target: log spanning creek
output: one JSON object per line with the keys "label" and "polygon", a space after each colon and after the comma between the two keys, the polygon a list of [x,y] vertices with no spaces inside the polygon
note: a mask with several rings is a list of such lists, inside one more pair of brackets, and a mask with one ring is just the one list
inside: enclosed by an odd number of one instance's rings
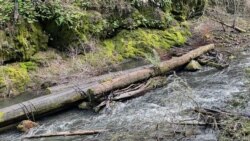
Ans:
{"label": "log spanning creek", "polygon": [[[199,141],[203,140],[216,141],[220,132],[211,127],[180,124],[184,121],[187,123],[195,123],[199,117],[189,110],[198,106],[209,108],[222,109],[224,110],[250,114],[249,77],[246,72],[246,68],[250,67],[250,49],[233,49],[236,54],[236,58],[231,61],[229,67],[222,70],[210,67],[205,67],[201,70],[196,72],[187,72],[183,71],[175,74],[171,74],[166,77],[168,83],[162,87],[148,92],[142,96],[122,102],[114,102],[110,103],[109,108],[105,108],[101,112],[97,113],[89,110],[81,110],[77,108],[70,109],[53,115],[44,117],[38,120],[39,126],[32,129],[26,134],[20,133],[14,130],[8,131],[0,134],[0,141],[12,141],[21,140],[24,136],[56,133],[57,132],[85,130],[106,130],[105,132],[93,135],[73,136],[64,136],[30,139],[23,140],[42,141],[54,141],[58,140],[73,141],[131,141],[135,140],[139,141],[178,140],[193,140]],[[235,104],[234,100],[238,100],[240,104]]]}

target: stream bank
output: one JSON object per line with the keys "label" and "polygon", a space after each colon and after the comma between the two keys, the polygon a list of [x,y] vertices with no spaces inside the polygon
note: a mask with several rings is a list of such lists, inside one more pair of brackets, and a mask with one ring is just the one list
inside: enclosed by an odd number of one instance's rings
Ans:
{"label": "stream bank", "polygon": [[[141,97],[124,102],[112,103],[112,110],[105,110],[98,114],[90,111],[83,111],[76,109],[71,110],[61,114],[45,118],[39,121],[42,126],[33,129],[28,135],[64,131],[71,131],[81,129],[109,129],[110,131],[106,133],[94,136],[78,137],[57,137],[52,140],[175,140],[179,139],[200,140],[217,140],[220,134],[219,130],[213,130],[213,128],[201,128],[189,130],[191,126],[180,126],[168,123],[178,120],[195,118],[185,111],[191,108],[197,106],[190,98],[190,97],[196,101],[201,105],[205,107],[215,107],[231,111],[248,113],[249,109],[249,103],[248,94],[249,86],[247,70],[249,67],[249,52],[248,45],[249,33],[239,34],[230,28],[228,32],[223,31],[218,23],[214,32],[210,32],[210,29],[204,28],[206,30],[197,30],[206,34],[201,34],[203,38],[198,38],[202,41],[215,42],[218,46],[222,47],[221,50],[227,53],[231,62],[228,68],[221,70],[209,67],[205,67],[201,70],[197,72],[183,72],[177,73],[177,76],[173,75],[168,77],[169,85],[159,89],[152,91]],[[1,135],[0,137],[6,140],[19,140],[23,134],[17,133],[15,130]],[[200,26],[194,26],[202,29],[211,23],[202,24],[198,20]],[[173,137],[173,130],[179,131]],[[51,138],[46,139],[37,139],[40,140],[50,140]],[[87,116],[82,114],[88,112]],[[185,131],[192,132],[189,134]],[[196,42],[199,44],[202,42]]]}
{"label": "stream bank", "polygon": [[0,64],[0,98],[14,97],[26,91],[31,91],[46,87],[57,85],[73,81],[77,78],[84,79],[108,72],[110,67],[125,60],[138,57],[143,58],[153,55],[153,50],[160,52],[167,52],[170,47],[183,45],[190,34],[187,26],[184,21],[202,15],[204,8],[206,4],[206,0],[192,0],[188,1],[182,0],[119,0],[97,0],[91,1],[85,0],[63,1],[52,0],[22,1],[11,1],[0,1],[1,8],[0,23]]}
{"label": "stream bank", "polygon": [[[249,60],[249,48],[238,48],[232,50],[237,58],[232,61],[229,67],[223,70],[219,70],[209,67],[205,67],[201,70],[197,72],[181,72],[176,75],[171,75],[166,78],[169,82],[167,86],[162,87],[145,94],[145,96],[123,102],[112,103],[111,110],[104,110],[99,114],[89,111],[74,109],[53,116],[42,118],[39,122],[40,126],[31,130],[28,135],[64,131],[70,131],[84,129],[108,129],[109,131],[102,134],[92,136],[61,137],[38,139],[35,140],[91,140],[111,140],[115,141],[122,140],[155,140],[158,138],[162,140],[178,140],[176,139],[203,140],[216,141],[219,133],[211,128],[195,128],[195,135],[185,136],[177,133],[173,136],[173,131],[181,131],[190,129],[190,126],[182,126],[169,123],[181,120],[193,119],[194,117],[188,112],[184,112],[188,109],[197,106],[189,97],[193,99],[200,105],[204,107],[216,107],[231,111],[242,112],[249,112],[249,99],[239,107],[235,107],[234,104],[229,104],[239,96],[248,95],[249,85],[248,75],[245,70],[245,68],[250,67]],[[6,141],[16,140],[20,139],[23,135],[15,131],[11,131],[0,135],[0,137]]]}

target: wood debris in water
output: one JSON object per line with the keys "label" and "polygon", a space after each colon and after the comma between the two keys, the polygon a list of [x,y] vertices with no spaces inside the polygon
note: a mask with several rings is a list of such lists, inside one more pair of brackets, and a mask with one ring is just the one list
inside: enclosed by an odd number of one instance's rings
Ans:
{"label": "wood debris in water", "polygon": [[213,109],[197,107],[193,109],[198,114],[200,118],[199,120],[203,121],[207,125],[209,125],[213,127],[220,132],[219,136],[219,140],[248,140],[250,137],[250,116],[249,114],[241,113],[236,113],[227,111],[220,109]]}
{"label": "wood debris in water", "polygon": [[32,135],[23,137],[23,139],[26,139],[39,138],[53,137],[58,136],[71,136],[86,135],[90,135],[102,133],[108,131],[106,130],[80,130],[76,131],[71,131],[59,132],[46,134],[36,135]]}

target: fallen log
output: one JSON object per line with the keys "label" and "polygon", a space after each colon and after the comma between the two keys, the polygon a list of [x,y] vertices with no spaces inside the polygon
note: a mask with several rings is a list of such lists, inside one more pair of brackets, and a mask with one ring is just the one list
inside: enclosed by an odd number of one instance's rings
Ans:
{"label": "fallen log", "polygon": [[[235,24],[232,25],[230,25],[222,21],[219,20],[216,20],[216,19],[212,19],[213,21],[217,22],[223,26],[226,26],[226,27],[232,28],[232,29],[236,30],[237,32],[244,33],[247,32],[245,29],[242,29],[242,28],[235,26]],[[224,28],[224,27],[223,28]],[[225,29],[224,29],[225,30]]]}
{"label": "fallen log", "polygon": [[85,135],[89,135],[98,134],[106,131],[108,130],[80,130],[76,131],[70,131],[60,132],[47,134],[35,135],[27,136],[23,137],[23,139],[27,139],[42,138],[50,137],[61,136],[72,136]]}
{"label": "fallen log", "polygon": [[170,60],[165,61],[160,63],[159,66],[155,67],[156,66],[146,67],[141,69],[133,72],[131,72],[128,74],[119,76],[113,79],[102,82],[93,87],[88,89],[87,93],[93,95],[99,95],[104,94],[109,91],[125,87],[129,85],[130,84],[137,82],[142,81],[151,77],[154,77],[168,72],[176,68],[184,65],[191,61],[191,60],[196,58],[202,54],[212,49],[214,49],[214,44],[208,44],[210,45],[203,46],[194,50],[191,51],[184,55],[180,57],[173,58]]}
{"label": "fallen log", "polygon": [[104,77],[105,78],[85,85],[77,86],[77,88],[68,88],[63,91],[58,92],[40,97],[24,102],[7,107],[0,110],[0,128],[19,121],[33,117],[37,117],[47,113],[55,111],[77,102],[81,101],[90,97],[98,98],[111,91],[116,89],[123,88],[131,84],[145,80],[149,78],[164,74],[176,68],[184,65],[191,61],[191,60],[196,58],[202,54],[214,48],[214,44],[208,44],[210,45],[203,46],[189,52],[181,57],[177,57],[167,61],[162,62],[156,67],[152,65],[149,65],[130,70],[126,71],[123,71],[122,75],[115,76],[110,78]]}

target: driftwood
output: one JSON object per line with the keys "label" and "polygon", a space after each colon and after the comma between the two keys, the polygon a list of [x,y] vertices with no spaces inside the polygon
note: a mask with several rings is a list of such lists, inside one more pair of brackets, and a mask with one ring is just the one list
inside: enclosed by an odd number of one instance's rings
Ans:
{"label": "driftwood", "polygon": [[108,130],[80,130],[76,131],[70,131],[60,132],[47,134],[35,135],[27,136],[23,137],[23,139],[27,139],[42,138],[48,137],[63,136],[72,136],[85,135],[89,135],[98,134],[106,131]]}
{"label": "driftwood", "polygon": [[194,50],[189,52],[181,57],[177,57],[167,61],[161,62],[157,68],[153,65],[149,65],[130,70],[122,72],[121,74],[109,77],[105,77],[102,79],[98,79],[98,81],[94,81],[91,83],[81,85],[76,88],[72,87],[64,89],[64,91],[60,91],[24,102],[7,107],[0,110],[0,128],[7,126],[12,123],[18,122],[22,120],[40,116],[44,114],[54,112],[61,109],[80,101],[85,100],[83,99],[99,98],[103,96],[109,92],[118,89],[123,88],[134,83],[149,79],[149,78],[161,75],[166,73],[174,69],[182,66],[206,52],[214,48],[214,44],[208,44],[210,45],[203,46]]}
{"label": "driftwood", "polygon": [[101,110],[102,108],[106,106],[107,109],[111,108],[109,106],[112,101],[121,101],[136,97],[138,97],[153,89],[160,87],[161,87],[167,84],[167,80],[166,77],[155,77],[150,79],[146,82],[136,84],[132,84],[129,86],[123,89],[119,90],[117,90],[111,93],[106,100],[102,101],[99,105],[94,108],[94,109],[96,112]]}
{"label": "driftwood", "polygon": [[197,59],[197,61],[201,64],[203,64],[207,66],[213,67],[219,69],[223,69],[228,67],[229,65],[230,64],[225,64],[217,63],[214,61],[207,60],[201,59]]}
{"label": "driftwood", "polygon": [[119,100],[126,99],[137,96],[138,95],[144,92],[149,90],[151,88],[147,87],[148,85],[149,84],[145,84],[142,86],[137,90],[131,91],[118,95],[111,99],[115,100]]}
{"label": "driftwood", "polygon": [[212,109],[206,108],[198,107],[193,110],[198,113],[199,117],[198,120],[201,120],[208,125],[212,125],[215,129],[219,129],[221,134],[220,136],[224,138],[225,140],[225,137],[229,139],[240,140],[250,139],[249,138],[249,130],[250,115],[241,113],[237,113],[231,112],[216,108],[217,109]]}
{"label": "driftwood", "polygon": [[204,115],[214,116],[215,117],[219,118],[223,116],[239,117],[249,118],[250,120],[250,114],[242,113],[236,113],[223,110],[219,109],[214,109],[204,108],[196,107],[194,110],[195,112],[200,113]]}
{"label": "driftwood", "polygon": [[130,98],[139,96],[144,93],[151,90],[156,88],[159,87],[160,87],[166,84],[166,78],[164,77],[156,77],[149,79],[146,83],[138,85],[137,87],[130,89],[129,87],[121,90],[117,92],[114,92],[113,95],[114,95],[113,98],[110,99],[116,101],[119,100],[128,99]]}
{"label": "driftwood", "polygon": [[187,121],[183,122],[173,122],[169,124],[172,124],[184,126],[211,126],[214,124],[210,123],[206,123],[201,121]]}
{"label": "driftwood", "polygon": [[222,21],[214,19],[212,19],[212,20],[221,24],[224,30],[225,30],[224,26],[231,28],[237,31],[238,32],[244,33],[247,32],[246,30],[239,27],[235,26],[235,21],[233,25],[228,24]]}

